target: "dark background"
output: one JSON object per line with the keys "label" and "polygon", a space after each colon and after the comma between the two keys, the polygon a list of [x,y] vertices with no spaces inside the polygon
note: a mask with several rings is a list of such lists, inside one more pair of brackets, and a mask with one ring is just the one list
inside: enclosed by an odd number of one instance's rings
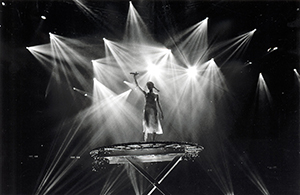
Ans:
{"label": "dark background", "polygon": [[[226,39],[255,28],[257,31],[244,57],[245,61],[249,59],[256,64],[250,68],[254,76],[248,76],[249,83],[247,87],[242,87],[231,71],[230,67],[225,66],[221,69],[240,103],[234,106],[242,111],[236,115],[235,124],[230,135],[230,140],[240,151],[246,151],[252,162],[256,167],[271,194],[300,194],[299,183],[299,83],[294,73],[293,68],[299,70],[300,3],[295,1],[157,1],[150,3],[146,1],[133,1],[137,10],[143,10],[151,7],[153,18],[145,18],[154,39],[162,42],[170,35],[186,28],[209,16],[208,38],[210,43],[216,33],[224,30],[223,23],[230,23],[230,34],[223,34],[221,39]],[[49,43],[49,32],[68,37],[74,38],[97,33],[111,39],[121,39],[128,8],[128,1],[109,1],[105,2],[89,1],[89,4],[102,11],[98,13],[100,20],[95,23],[85,16],[72,1],[2,1],[1,10],[1,143],[1,194],[32,194],[37,184],[39,174],[45,164],[46,158],[55,137],[53,129],[67,108],[53,109],[55,102],[51,95],[45,99],[45,90],[49,81],[50,75],[25,48],[30,46]],[[166,181],[166,188],[173,194],[193,194],[222,194],[218,187],[208,175],[206,170],[199,167],[195,167],[187,162],[183,162],[183,169],[178,169],[178,175],[186,175],[189,179],[182,181],[179,176]],[[273,99],[273,109],[274,115],[261,118],[254,123],[245,120],[253,103],[255,91],[251,84],[256,79],[259,72],[263,73]],[[236,171],[234,162],[230,163],[234,170],[231,174],[236,194],[261,194],[251,182],[243,182],[246,176],[240,171]],[[280,48],[266,56],[267,50],[270,46]],[[90,180],[97,178],[96,174],[87,170],[86,174],[91,174]],[[74,113],[83,108],[81,106],[69,108]],[[39,159],[29,158],[33,154],[39,154]],[[41,15],[45,15],[48,19],[42,20]],[[266,120],[267,127],[263,126]],[[91,194],[96,192],[90,189]],[[244,77],[240,74],[236,77]],[[177,188],[173,186],[182,186]]]}

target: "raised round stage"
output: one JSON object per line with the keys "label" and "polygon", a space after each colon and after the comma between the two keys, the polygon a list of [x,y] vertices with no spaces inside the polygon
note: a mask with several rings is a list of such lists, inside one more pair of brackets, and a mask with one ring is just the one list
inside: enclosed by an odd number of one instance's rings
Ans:
{"label": "raised round stage", "polygon": [[171,161],[177,156],[181,156],[183,160],[190,160],[196,158],[199,154],[199,153],[205,148],[195,143],[181,142],[134,142],[130,143],[125,143],[106,146],[101,147],[94,149],[90,152],[91,157],[99,164],[103,163],[114,164],[124,164],[128,163],[128,158],[136,160],[143,163],[154,162],[158,162]]}
{"label": "raised round stage", "polygon": [[[198,154],[205,148],[197,144],[185,142],[134,142],[132,143],[127,143],[105,146],[95,149],[90,152],[91,157],[94,159],[93,166],[93,171],[97,171],[101,169],[108,164],[129,164],[139,172],[142,176],[148,180],[151,184],[145,191],[143,194],[152,194],[156,189],[163,194],[168,195],[168,192],[161,184],[167,176],[177,165],[181,160],[192,160],[200,155]],[[168,162],[164,169],[159,173],[157,177],[153,178],[145,169],[145,167],[139,165],[142,163],[152,163],[155,162]]]}

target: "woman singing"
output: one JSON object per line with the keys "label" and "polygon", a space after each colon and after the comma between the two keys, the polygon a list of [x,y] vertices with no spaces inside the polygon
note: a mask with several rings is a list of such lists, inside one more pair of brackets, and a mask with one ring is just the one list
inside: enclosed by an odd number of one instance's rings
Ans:
{"label": "woman singing", "polygon": [[133,73],[134,79],[137,86],[143,93],[145,97],[145,105],[144,110],[143,127],[144,141],[147,141],[148,135],[149,134],[153,134],[152,139],[154,142],[155,140],[156,134],[163,134],[163,131],[161,126],[160,121],[158,118],[158,114],[157,107],[159,108],[160,114],[160,118],[163,119],[163,114],[159,100],[159,98],[158,94],[154,93],[152,89],[156,89],[159,93],[159,90],[155,88],[154,83],[150,81],[146,84],[149,91],[149,92],[144,91],[139,85],[137,81],[136,77],[138,73]]}

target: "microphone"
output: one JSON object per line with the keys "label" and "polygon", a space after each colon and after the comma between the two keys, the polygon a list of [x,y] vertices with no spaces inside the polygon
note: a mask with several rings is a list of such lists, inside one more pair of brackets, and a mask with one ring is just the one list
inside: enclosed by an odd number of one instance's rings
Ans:
{"label": "microphone", "polygon": [[137,72],[130,72],[130,74],[135,75],[133,76],[140,74]]}

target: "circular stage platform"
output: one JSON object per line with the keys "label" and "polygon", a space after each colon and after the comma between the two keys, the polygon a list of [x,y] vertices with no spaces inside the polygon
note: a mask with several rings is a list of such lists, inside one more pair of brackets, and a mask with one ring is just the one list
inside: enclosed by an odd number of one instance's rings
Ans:
{"label": "circular stage platform", "polygon": [[198,144],[185,142],[134,142],[130,143],[125,143],[107,146],[99,147],[101,148],[93,149],[90,153],[91,157],[99,164],[103,163],[114,164],[124,164],[128,163],[128,158],[136,160],[143,163],[154,162],[158,162],[171,161],[177,156],[182,156],[182,160],[190,160],[196,158],[199,154],[204,148]]}
{"label": "circular stage platform", "polygon": [[[167,195],[169,194],[167,190],[161,184],[167,176],[177,165],[181,160],[192,160],[199,156],[199,153],[205,148],[197,144],[185,142],[135,142],[133,143],[127,143],[105,146],[95,149],[90,152],[91,157],[94,159],[93,166],[93,171],[97,171],[103,167],[108,164],[129,164],[139,172],[142,176],[148,180],[151,184],[145,191],[143,194],[152,194],[156,189],[163,194]],[[168,162],[164,169],[159,173],[157,177],[153,178],[145,169],[145,167],[141,166],[140,167],[140,163],[153,163],[156,162]]]}

